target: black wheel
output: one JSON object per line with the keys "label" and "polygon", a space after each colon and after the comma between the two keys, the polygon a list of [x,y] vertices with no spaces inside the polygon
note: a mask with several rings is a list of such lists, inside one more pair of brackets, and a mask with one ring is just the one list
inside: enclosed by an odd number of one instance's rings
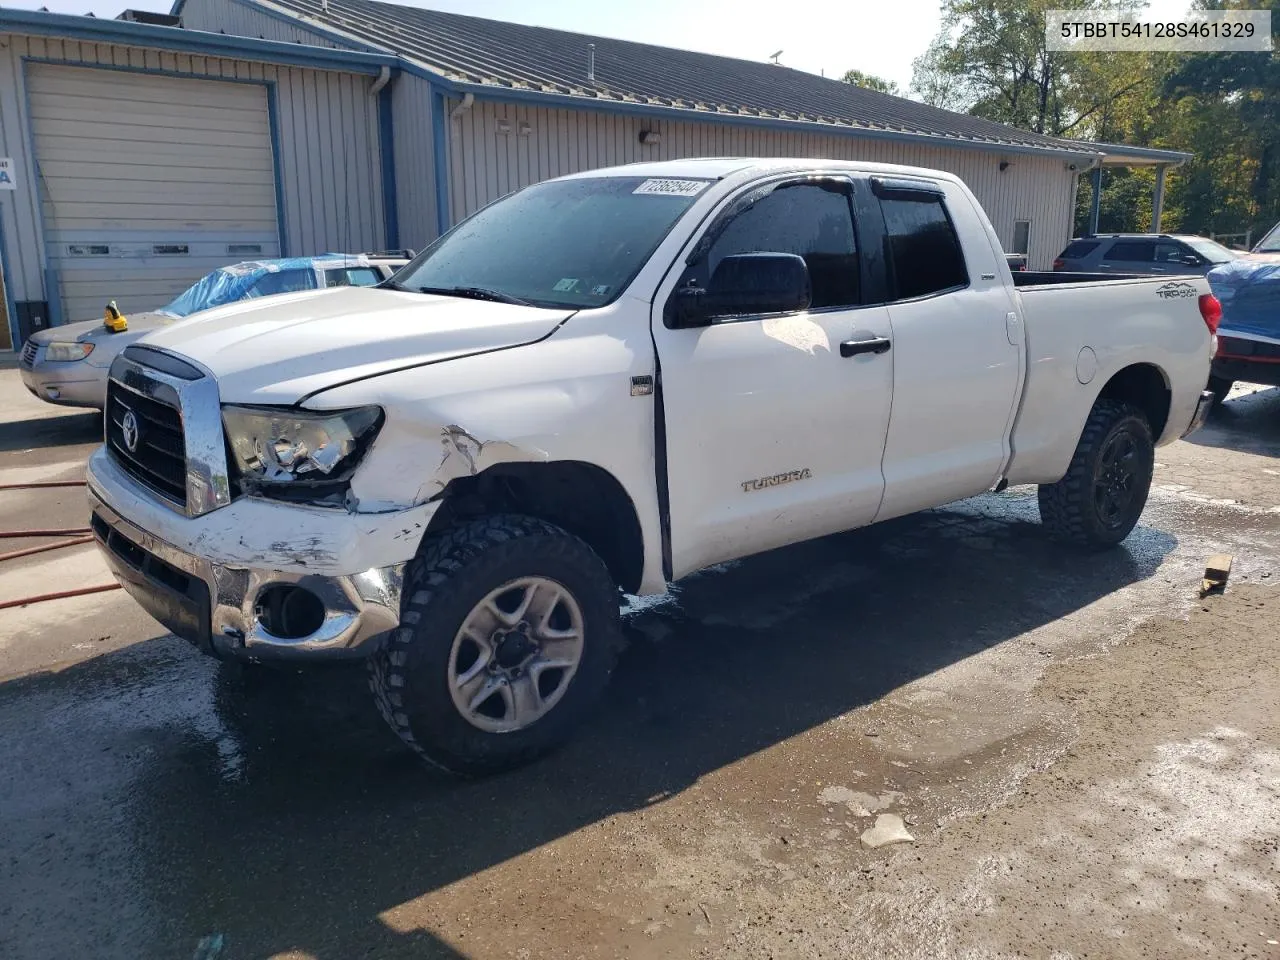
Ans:
{"label": "black wheel", "polygon": [[1224,403],[1227,396],[1234,385],[1234,380],[1210,375],[1206,388],[1214,394],[1214,405],[1219,406]]}
{"label": "black wheel", "polygon": [[1040,486],[1038,492],[1041,520],[1055,538],[1087,547],[1100,548],[1120,543],[1132,531],[1146,504],[1154,469],[1154,445],[1150,427],[1144,415],[1134,407],[1114,401],[1099,400],[1090,414],[1066,475],[1057,483]]}
{"label": "black wheel", "polygon": [[482,775],[528,763],[564,741],[599,698],[607,682],[622,642],[617,588],[602,561],[582,540],[546,522],[525,516],[498,515],[459,525],[427,541],[405,575],[400,625],[369,662],[370,685],[381,714],[406,744],[430,762],[460,775]]}

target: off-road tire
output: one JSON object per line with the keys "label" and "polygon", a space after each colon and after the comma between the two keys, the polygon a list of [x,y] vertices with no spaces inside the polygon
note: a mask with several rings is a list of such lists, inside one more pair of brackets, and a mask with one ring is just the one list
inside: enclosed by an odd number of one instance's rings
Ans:
{"label": "off-road tire", "polygon": [[1212,392],[1214,396],[1214,406],[1217,407],[1222,405],[1234,385],[1235,381],[1230,379],[1214,376],[1210,376],[1208,380],[1206,389]]}
{"label": "off-road tire", "polygon": [[[1038,486],[1038,501],[1042,522],[1055,539],[1091,549],[1100,549],[1112,546],[1124,540],[1136,524],[1146,504],[1154,468],[1154,444],[1149,424],[1143,413],[1135,407],[1112,400],[1099,400],[1089,415],[1066,475],[1056,483]],[[1140,461],[1133,498],[1119,523],[1109,525],[1103,520],[1095,498],[1104,451],[1111,439],[1123,431],[1128,431],[1135,440]]]}
{"label": "off-road tire", "polygon": [[[601,697],[622,645],[618,590],[603,562],[585,542],[548,522],[522,515],[495,515],[454,526],[427,539],[407,570],[402,596],[401,623],[368,662],[370,687],[381,715],[405,744],[430,763],[460,776],[480,776],[529,763],[564,742]],[[490,734],[474,726],[456,709],[448,688],[448,663],[454,639],[467,615],[488,593],[516,577],[538,575],[552,578],[569,590],[582,610],[584,643],[581,660],[561,699],[543,716],[522,730]]]}

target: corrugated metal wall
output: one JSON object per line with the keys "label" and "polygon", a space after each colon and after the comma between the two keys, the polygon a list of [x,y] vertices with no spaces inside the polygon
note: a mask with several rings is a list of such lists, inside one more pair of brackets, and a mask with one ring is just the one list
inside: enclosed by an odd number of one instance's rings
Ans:
{"label": "corrugated metal wall", "polygon": [[187,29],[226,33],[234,35],[336,48],[349,46],[332,41],[309,30],[304,26],[289,23],[234,0],[186,0],[181,12],[182,25]]}
{"label": "corrugated metal wall", "polygon": [[[1015,220],[1031,220],[1029,261],[1033,269],[1048,269],[1071,235],[1075,174],[1062,159],[910,144],[799,131],[795,132],[726,124],[655,121],[636,116],[479,101],[459,118],[449,122],[450,212],[454,222],[506,192],[548,177],[630,162],[701,156],[744,156],[855,159],[912,165],[946,170],[960,175],[979,198],[1007,249],[1012,243]],[[649,146],[638,143],[641,130],[653,130],[661,134],[661,144]],[[1002,158],[1011,163],[1003,173],[998,167]],[[446,109],[451,111],[457,100],[447,100]]]}
{"label": "corrugated metal wall", "polygon": [[[44,242],[35,169],[31,158],[23,58],[28,57],[80,65],[102,65],[206,78],[264,82],[275,89],[277,142],[287,255],[301,255],[331,251],[380,249],[385,243],[377,99],[368,94],[371,77],[119,46],[0,34],[0,155],[14,158],[20,183],[17,191],[0,193],[11,297],[16,300],[44,300]],[[109,83],[113,72],[103,71],[103,84]]]}
{"label": "corrugated metal wall", "polygon": [[[403,72],[393,81],[392,98],[397,205],[401,246],[419,249],[438,236],[431,113],[433,97],[429,81]],[[184,26],[193,29],[336,48],[360,48],[360,43],[343,44],[314,33],[302,22],[295,24],[283,21],[238,0],[186,0],[181,13]]]}
{"label": "corrugated metal wall", "polygon": [[394,149],[400,245],[419,250],[438,236],[432,121],[433,96],[430,84],[422,78],[402,73],[393,81],[392,100]]}

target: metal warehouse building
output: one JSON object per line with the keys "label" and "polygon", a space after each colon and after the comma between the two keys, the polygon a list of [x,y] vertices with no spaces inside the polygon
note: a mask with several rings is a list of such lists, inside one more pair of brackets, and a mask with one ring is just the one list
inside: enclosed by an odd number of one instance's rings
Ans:
{"label": "metal warehouse building", "polygon": [[211,268],[251,258],[422,246],[460,219],[509,191],[544,178],[605,165],[674,157],[739,155],[855,158],[920,165],[956,172],[975,190],[1008,250],[1028,253],[1032,267],[1045,268],[1070,236],[1078,173],[1107,163],[1175,165],[1187,155],[1161,151],[1137,151],[1049,138],[777,66],[360,0],[179,0],[171,16],[152,23],[0,10],[0,252],[7,323],[0,325],[0,346],[8,348],[42,325],[100,316],[105,300],[114,298],[126,312],[158,307]]}

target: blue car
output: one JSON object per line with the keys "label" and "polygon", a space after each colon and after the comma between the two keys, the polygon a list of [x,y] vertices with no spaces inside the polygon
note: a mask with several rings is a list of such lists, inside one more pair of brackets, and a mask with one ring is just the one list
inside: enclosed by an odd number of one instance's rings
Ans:
{"label": "blue car", "polygon": [[1218,331],[1218,350],[1212,363],[1209,387],[1220,404],[1237,380],[1280,387],[1280,254],[1258,252],[1216,268],[1208,274],[1209,284],[1222,305],[1223,314]]}
{"label": "blue car", "polygon": [[246,299],[313,289],[347,286],[371,286],[387,279],[413,256],[412,250],[386,254],[327,254],[323,256],[250,261],[219,268],[199,280],[169,304],[158,310],[126,317],[113,317],[114,307],[108,307],[105,320],[83,321],[39,331],[25,341],[18,364],[24,383],[33,395],[53,404],[103,409],[109,368],[114,358],[126,347],[154,329],[207,309]]}

